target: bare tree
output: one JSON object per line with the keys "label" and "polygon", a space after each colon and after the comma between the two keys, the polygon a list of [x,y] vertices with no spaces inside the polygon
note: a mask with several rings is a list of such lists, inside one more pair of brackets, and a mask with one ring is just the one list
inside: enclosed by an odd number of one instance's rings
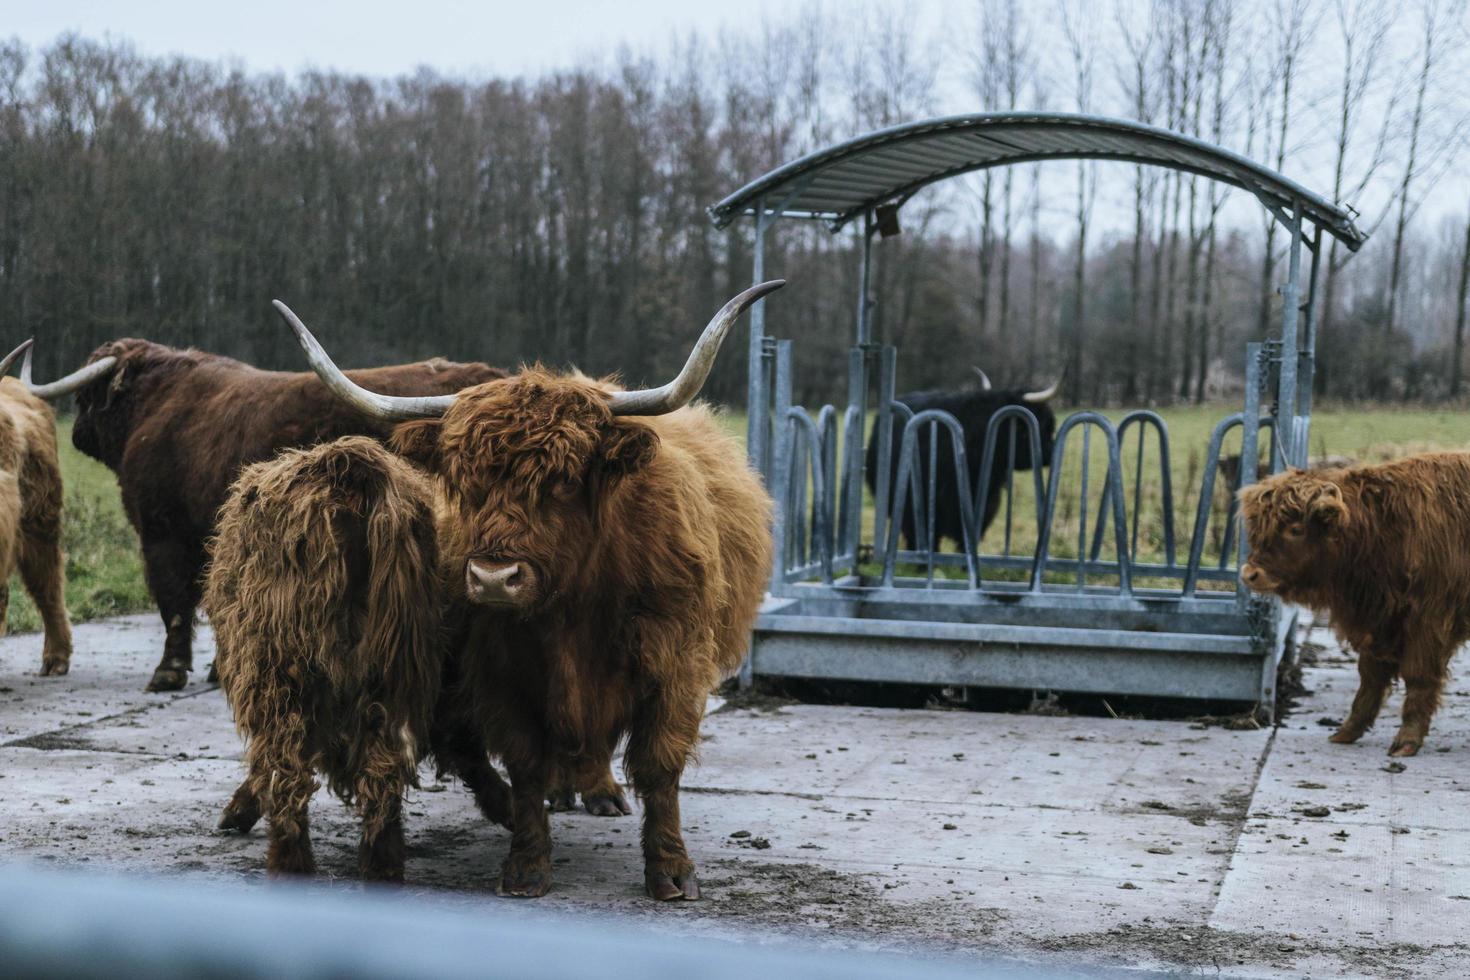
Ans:
{"label": "bare tree", "polygon": [[[1092,161],[1080,160],[1077,165],[1076,220],[1076,256],[1073,275],[1073,297],[1066,374],[1078,397],[1083,396],[1083,356],[1086,345],[1086,267],[1089,224],[1096,193],[1096,171]],[[1073,95],[1077,112],[1087,113],[1092,110],[1093,87],[1096,50],[1093,28],[1085,4],[1077,0],[1059,0],[1058,6],[1071,63]],[[1099,396],[1100,380],[1094,374],[1092,396],[1094,400]]]}
{"label": "bare tree", "polygon": [[[1153,51],[1157,37],[1157,24],[1160,2],[1153,0],[1145,7],[1127,0],[1119,0],[1114,13],[1126,57],[1117,64],[1120,87],[1136,120],[1147,123],[1152,121],[1157,100],[1151,84]],[[1155,170],[1139,165],[1134,168],[1133,185],[1133,231],[1129,268],[1129,319],[1135,339],[1144,329],[1143,306],[1143,250],[1148,231],[1147,208],[1155,181]],[[1133,402],[1141,395],[1138,372],[1131,372],[1125,390],[1124,401]],[[1152,347],[1158,349],[1157,320],[1151,323]],[[1140,351],[1136,342],[1129,349],[1130,359],[1136,362]],[[1146,388],[1146,397],[1152,398],[1153,388],[1150,383]]]}
{"label": "bare tree", "polygon": [[[1389,8],[1375,0],[1335,0],[1335,19],[1341,44],[1342,72],[1337,91],[1335,132],[1333,138],[1333,175],[1332,196],[1333,202],[1358,201],[1385,163],[1398,102],[1397,87],[1385,100],[1379,120],[1369,131],[1370,138],[1366,157],[1358,145],[1370,98],[1381,75],[1384,47],[1391,23]],[[1318,391],[1326,391],[1332,370],[1338,302],[1340,272],[1349,254],[1335,237],[1331,238],[1326,261],[1319,334],[1321,355],[1317,379]],[[1356,159],[1357,172],[1349,171]],[[1376,219],[1381,222],[1386,211]]]}
{"label": "bare tree", "polygon": [[1451,14],[1451,6],[1438,0],[1423,0],[1419,5],[1421,30],[1417,58],[1414,104],[1409,127],[1408,144],[1402,177],[1397,190],[1397,217],[1394,232],[1387,296],[1387,315],[1384,322],[1384,335],[1391,335],[1396,325],[1403,260],[1403,247],[1411,210],[1413,184],[1435,161],[1439,154],[1432,149],[1426,154],[1421,144],[1427,138],[1435,138],[1435,134],[1425,132],[1430,110],[1428,99],[1432,85],[1436,82],[1442,59],[1446,22]]}
{"label": "bare tree", "polygon": [[1467,290],[1470,290],[1470,214],[1465,221],[1465,237],[1461,257],[1455,305],[1455,316],[1449,394],[1452,399],[1460,395],[1463,379],[1464,357],[1464,336],[1466,321],[1466,312]]}
{"label": "bare tree", "polygon": [[[1315,0],[1280,0],[1273,9],[1272,33],[1276,40],[1272,78],[1279,86],[1279,99],[1276,120],[1274,168],[1279,172],[1284,172],[1290,141],[1294,89],[1303,53],[1312,37],[1318,13]],[[1262,336],[1269,332],[1271,301],[1275,288],[1275,239],[1279,223],[1269,214],[1265,221],[1265,246],[1263,252],[1260,285],[1259,328]]]}

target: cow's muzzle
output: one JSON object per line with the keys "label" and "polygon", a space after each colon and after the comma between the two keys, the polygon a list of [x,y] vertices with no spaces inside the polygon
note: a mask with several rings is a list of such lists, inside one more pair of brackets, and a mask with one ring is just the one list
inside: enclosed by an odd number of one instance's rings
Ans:
{"label": "cow's muzzle", "polygon": [[466,568],[466,596],[471,603],[484,606],[503,608],[524,608],[533,601],[536,590],[536,574],[525,562],[493,563],[469,559]]}
{"label": "cow's muzzle", "polygon": [[1252,563],[1247,562],[1241,566],[1240,575],[1241,581],[1249,588],[1257,592],[1274,592],[1280,584],[1271,575],[1259,566]]}

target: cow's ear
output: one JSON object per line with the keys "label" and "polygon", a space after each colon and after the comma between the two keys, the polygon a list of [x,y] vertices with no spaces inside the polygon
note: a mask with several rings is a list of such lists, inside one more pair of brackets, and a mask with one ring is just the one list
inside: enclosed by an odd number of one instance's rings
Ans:
{"label": "cow's ear", "polygon": [[659,448],[659,438],[652,428],[643,423],[631,420],[615,419],[604,432],[600,448],[603,467],[610,475],[626,475],[639,471],[651,462]]}
{"label": "cow's ear", "polygon": [[112,372],[109,380],[103,405],[104,409],[110,408],[115,398],[123,392],[130,380],[127,361],[119,359],[117,366]]}
{"label": "cow's ear", "polygon": [[1237,493],[1237,498],[1248,519],[1254,519],[1257,514],[1269,505],[1272,492],[1271,488],[1258,483],[1243,487]]}
{"label": "cow's ear", "polygon": [[430,418],[401,423],[394,428],[389,439],[390,449],[431,472],[437,470],[440,458],[439,441],[442,419]]}
{"label": "cow's ear", "polygon": [[1330,532],[1335,532],[1345,523],[1348,516],[1348,509],[1342,496],[1340,487],[1332,483],[1325,483],[1320,488],[1308,507],[1308,515],[1313,524]]}

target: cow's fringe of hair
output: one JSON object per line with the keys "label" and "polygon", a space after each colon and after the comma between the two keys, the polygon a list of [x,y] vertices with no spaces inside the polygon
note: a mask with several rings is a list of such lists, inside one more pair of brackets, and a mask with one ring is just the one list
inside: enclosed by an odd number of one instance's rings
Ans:
{"label": "cow's fringe of hair", "polygon": [[443,651],[431,488],[415,469],[367,437],[350,437],[306,450],[294,450],[244,469],[220,513],[203,603],[216,633],[218,675],[246,743],[250,785],[271,820],[274,857],[278,822],[283,834],[304,837],[306,803],[313,789],[312,772],[322,773],[333,793],[363,810],[365,845],[387,809],[396,810],[404,786],[416,784],[416,763],[428,751],[431,716],[441,683]]}
{"label": "cow's fringe of hair", "polygon": [[1470,453],[1428,453],[1378,465],[1281,473],[1240,492],[1251,548],[1250,562],[1268,573],[1282,598],[1328,613],[1335,631],[1359,654],[1360,692],[1337,740],[1352,741],[1374,721],[1389,683],[1397,675],[1406,685],[1403,726],[1393,745],[1415,752],[1426,733],[1455,650],[1470,637]]}
{"label": "cow's fringe of hair", "polygon": [[515,377],[462,392],[446,416],[399,425],[390,444],[436,473],[442,506],[440,536],[449,600],[463,604],[465,560],[489,554],[524,562],[534,573],[535,601],[515,614],[477,608],[465,609],[462,647],[466,694],[490,748],[503,759],[516,785],[515,838],[503,881],[513,889],[544,888],[549,879],[549,828],[536,790],[553,780],[568,779],[584,791],[601,781],[618,740],[628,737],[624,766],[636,792],[645,799],[645,872],[653,892],[693,872],[678,827],[677,793],[680,775],[696,748],[707,694],[741,664],[772,567],[771,502],[740,448],[709,409],[697,403],[666,415],[643,418],[614,417],[608,406],[609,383],[529,367]]}

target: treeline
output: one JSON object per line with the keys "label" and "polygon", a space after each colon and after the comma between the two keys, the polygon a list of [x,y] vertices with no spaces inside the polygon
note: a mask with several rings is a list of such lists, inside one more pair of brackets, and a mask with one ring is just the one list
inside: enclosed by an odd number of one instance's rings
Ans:
{"label": "treeline", "polygon": [[[709,203],[782,162],[849,135],[943,111],[1046,107],[1130,115],[1232,146],[1307,182],[1326,165],[1325,192],[1374,208],[1361,223],[1379,233],[1362,256],[1335,252],[1323,288],[1323,391],[1335,397],[1447,397],[1458,383],[1469,238],[1461,211],[1420,207],[1445,170],[1454,143],[1444,78],[1460,40],[1448,7],[1420,11],[1425,64],[1387,65],[1388,11],[1366,4],[1351,24],[1304,0],[1259,5],[1275,34],[1228,0],[1169,0],[1117,9],[1150,17],[1103,26],[1066,1],[1055,18],[1013,0],[980,0],[971,23],[945,43],[921,37],[903,8],[875,6],[839,20],[817,5],[749,34],[679,41],[657,58],[631,55],[537,78],[472,81],[422,72],[386,81],[322,72],[288,78],[188,60],[143,57],[126,44],[64,37],[40,51],[0,44],[0,338],[38,337],[38,375],[73,369],[99,342],[125,335],[214,350],[270,367],[299,367],[300,358],[268,301],[286,299],[348,366],[440,355],[510,365],[535,359],[652,382],[675,370],[711,312],[751,279],[750,222],[717,232],[704,214]],[[1201,179],[1118,165],[1045,164],[974,176],[921,195],[903,209],[904,233],[875,247],[875,334],[900,345],[903,388],[964,384],[973,361],[1001,383],[1030,384],[1064,373],[1074,400],[1159,403],[1215,397],[1238,388],[1243,344],[1274,324],[1284,236]],[[792,281],[767,307],[770,332],[797,340],[799,398],[839,398],[857,299],[855,235],[785,221],[768,242],[767,270]],[[1311,90],[1301,61],[1338,32],[1356,32],[1338,104]],[[744,350],[737,341],[708,392],[734,404],[744,397]]]}

